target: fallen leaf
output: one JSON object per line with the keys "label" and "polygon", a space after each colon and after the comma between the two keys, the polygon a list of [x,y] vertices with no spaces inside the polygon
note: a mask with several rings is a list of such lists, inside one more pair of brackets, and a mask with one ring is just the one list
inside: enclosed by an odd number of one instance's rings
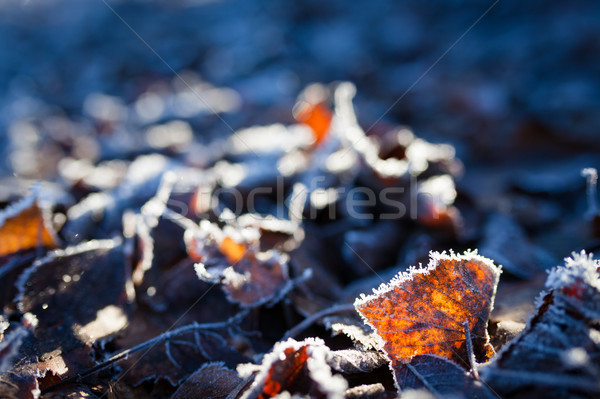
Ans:
{"label": "fallen leaf", "polygon": [[395,370],[396,378],[400,387],[404,391],[410,389],[426,389],[437,397],[444,397],[449,396],[453,398],[478,398],[483,399],[492,398],[496,399],[497,395],[492,391],[483,383],[474,378],[462,368],[458,366],[453,362],[438,356],[429,354],[414,356],[410,362],[398,366]]}
{"label": "fallen leaf", "polygon": [[36,376],[32,373],[24,372],[20,370],[17,372],[9,372],[0,374],[0,397],[7,399],[38,399],[41,393]]}
{"label": "fallen leaf", "polygon": [[324,317],[322,321],[323,325],[330,331],[332,336],[343,334],[350,338],[354,343],[355,347],[365,350],[376,348],[378,347],[378,337],[374,334],[374,330],[368,325],[364,323],[358,314],[354,314],[350,315],[335,315]]}
{"label": "fallen leaf", "polygon": [[5,335],[0,342],[0,397],[10,399],[35,399],[39,398],[40,392],[38,381],[38,377],[42,376],[45,372],[44,370],[39,370],[33,363],[36,357],[31,355],[31,348],[32,334],[27,328],[20,324],[14,323],[7,323],[1,322],[0,329]]}
{"label": "fallen leaf", "polygon": [[494,259],[503,266],[503,271],[515,276],[525,279],[530,279],[538,275],[545,265],[540,265],[536,251],[539,253],[540,249],[530,242],[525,232],[516,221],[514,218],[507,214],[495,213],[490,216],[486,223],[484,231],[484,236],[479,248],[479,252],[483,255]]}
{"label": "fallen leaf", "polygon": [[219,246],[219,250],[224,254],[230,263],[235,263],[240,261],[244,256],[247,250],[246,246],[235,241],[229,236],[224,237]]}
{"label": "fallen leaf", "polygon": [[17,283],[19,294],[16,299],[17,307],[24,315],[24,322],[34,334],[27,348],[20,353],[20,363],[23,369],[33,370],[38,376],[51,375],[61,378],[72,376],[79,370],[92,366],[91,345],[95,342],[104,342],[126,327],[129,321],[131,291],[128,287],[128,273],[121,245],[112,240],[89,242],[53,252],[44,258],[38,260],[29,268],[24,271]]}
{"label": "fallen leaf", "polygon": [[31,249],[25,251],[13,254],[0,258],[0,308],[7,314],[12,314],[15,310],[15,305],[13,301],[17,293],[15,283],[24,270],[31,266],[36,258],[36,249]]}
{"label": "fallen leaf", "polygon": [[327,362],[331,368],[341,373],[347,374],[366,373],[370,372],[386,364],[387,360],[381,352],[375,351],[365,351],[354,349],[343,349],[345,350],[329,351],[327,358]]}
{"label": "fallen leaf", "polygon": [[[340,376],[332,375],[331,370],[326,361],[329,350],[322,340],[311,338],[298,342],[290,338],[284,342],[276,343],[272,352],[264,356],[260,371],[249,388],[241,398],[246,399],[261,399],[274,397],[282,393],[308,395],[312,398],[342,398],[348,383]],[[244,372],[244,367],[237,369],[243,377],[248,377]]]}
{"label": "fallen leaf", "polygon": [[374,384],[365,384],[350,388],[346,391],[344,395],[344,399],[396,399],[398,396],[396,392],[386,391],[384,386],[379,383]]}
{"label": "fallen leaf", "polygon": [[333,117],[333,113],[326,104],[327,94],[325,87],[315,84],[306,88],[300,97],[300,101],[294,107],[293,113],[296,120],[310,127],[314,134],[316,143],[322,142],[327,136]]}
{"label": "fallen leaf", "polygon": [[415,355],[434,354],[466,365],[467,356],[464,323],[468,322],[469,330],[473,344],[474,353],[479,361],[484,361],[490,358],[493,354],[486,329],[489,315],[492,308],[500,271],[491,261],[472,252],[459,255],[431,252],[429,267],[419,269],[412,267],[409,272],[400,274],[388,284],[384,284],[371,295],[358,298],[355,302],[355,306],[367,324],[371,326],[380,337],[379,347],[385,351],[391,362],[392,368],[396,369],[409,362]]}
{"label": "fallen leaf", "polygon": [[[288,257],[276,250],[271,250],[260,252],[259,247],[260,231],[254,227],[236,228],[228,226],[221,230],[218,226],[207,221],[202,221],[198,229],[187,229],[185,236],[185,241],[191,258],[201,261],[194,266],[198,275],[201,280],[214,283],[218,281],[230,301],[246,307],[255,307],[281,299],[293,286],[288,274]],[[237,240],[231,239],[232,235],[237,236]]]}
{"label": "fallen leaf", "polygon": [[0,212],[0,257],[12,254],[16,252],[30,249],[38,247],[51,249],[57,247],[59,243],[55,232],[51,224],[49,212],[40,207],[37,198],[37,194],[34,193]]}
{"label": "fallen leaf", "polygon": [[128,372],[120,375],[124,382],[135,387],[145,382],[155,383],[159,381],[165,381],[175,388],[207,362],[223,361],[226,366],[234,368],[240,363],[246,362],[249,360],[232,349],[221,335],[206,331],[196,331],[183,333],[172,338],[143,352],[131,356],[121,363]]}
{"label": "fallen leaf", "polygon": [[600,330],[597,325],[600,318],[600,278],[599,273],[600,261],[594,259],[583,251],[565,259],[565,266],[559,266],[551,271],[546,282],[547,291],[539,297],[537,312],[530,318],[524,331],[502,349],[491,363],[482,367],[480,371],[482,378],[503,396],[568,397],[584,397],[597,398],[600,394]]}
{"label": "fallen leaf", "polygon": [[224,399],[243,381],[235,371],[228,369],[221,361],[214,363],[207,363],[186,379],[173,395],[170,399],[204,398]]}
{"label": "fallen leaf", "polygon": [[[26,328],[22,327],[16,328],[12,330],[5,335],[1,335],[4,331],[4,327],[0,326],[0,347],[0,374],[7,372],[13,365],[14,359],[18,356],[21,344],[24,338],[29,334]],[[0,324],[2,323],[1,316],[0,317]]]}

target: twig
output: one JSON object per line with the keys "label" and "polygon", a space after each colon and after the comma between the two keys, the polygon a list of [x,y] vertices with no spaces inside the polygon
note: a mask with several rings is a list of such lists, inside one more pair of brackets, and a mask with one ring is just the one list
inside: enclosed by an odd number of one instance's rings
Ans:
{"label": "twig", "polygon": [[127,358],[131,355],[141,351],[145,349],[150,348],[164,341],[167,341],[176,336],[187,332],[203,330],[209,330],[226,328],[231,325],[238,323],[247,315],[248,311],[244,310],[222,322],[218,322],[199,324],[195,322],[163,333],[151,339],[131,348],[120,352],[112,356],[103,362],[83,372],[62,381],[45,389],[43,393],[50,391],[55,388],[74,382],[78,382],[105,369],[115,363]]}
{"label": "twig", "polygon": [[321,318],[327,316],[339,313],[354,311],[356,310],[352,304],[345,304],[341,305],[336,305],[322,310],[307,317],[301,322],[286,332],[281,340],[286,340],[291,337],[295,337]]}

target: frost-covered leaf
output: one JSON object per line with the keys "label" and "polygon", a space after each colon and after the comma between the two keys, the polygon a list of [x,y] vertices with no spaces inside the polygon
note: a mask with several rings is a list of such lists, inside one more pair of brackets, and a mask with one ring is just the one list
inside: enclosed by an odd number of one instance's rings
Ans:
{"label": "frost-covered leaf", "polygon": [[355,306],[366,322],[374,328],[380,338],[379,346],[386,352],[394,369],[404,363],[410,361],[413,356],[423,354],[433,354],[465,364],[467,358],[465,323],[468,325],[476,357],[481,361],[489,359],[493,353],[486,329],[489,315],[492,308],[499,276],[499,271],[492,261],[471,252],[459,255],[431,252],[429,267],[420,269],[412,268],[409,273],[399,275],[388,284],[384,284],[370,296],[363,296],[355,301]]}
{"label": "frost-covered leaf", "polygon": [[387,359],[381,352],[375,351],[365,351],[353,349],[343,349],[345,350],[329,351],[327,358],[327,362],[332,369],[345,374],[366,373],[370,372],[378,368],[387,363]]}
{"label": "frost-covered leaf", "polygon": [[492,362],[481,369],[481,375],[494,389],[503,395],[533,395],[541,397],[598,397],[600,393],[599,373],[600,365],[600,331],[598,327],[600,320],[600,278],[598,273],[600,262],[582,252],[564,260],[566,265],[557,267],[551,271],[546,282],[546,288],[550,291],[543,293],[538,302],[538,309],[528,322],[526,329],[505,347]]}
{"label": "frost-covered leaf", "polygon": [[[122,247],[119,243],[111,240],[93,241],[53,252],[46,257],[37,261],[25,271],[19,280],[20,294],[17,300],[20,312],[34,314],[38,321],[35,333],[38,337],[48,339],[52,336],[57,340],[56,345],[60,348],[61,336],[74,338],[84,345],[106,337],[124,328],[128,322],[128,304],[131,299],[127,290],[128,279]],[[66,350],[63,342],[62,351]]]}
{"label": "frost-covered leaf", "polygon": [[386,391],[383,385],[379,383],[374,384],[365,384],[350,388],[345,392],[344,397],[346,399],[395,399],[399,396],[394,392]]}
{"label": "frost-covered leaf", "polygon": [[[272,352],[264,356],[261,367],[252,384],[241,398],[248,399],[262,399],[272,397],[284,393],[306,395],[315,398],[342,398],[348,384],[341,376],[333,375],[327,361],[329,349],[321,339],[308,339],[298,342],[290,338],[284,342],[276,343]],[[244,368],[238,369],[244,378]]]}
{"label": "frost-covered leaf", "polygon": [[333,336],[343,334],[349,337],[354,343],[358,347],[362,349],[368,349],[377,348],[378,344],[378,339],[373,330],[369,325],[364,323],[356,313],[351,315],[334,315],[323,318],[323,323],[326,328],[331,331]]}
{"label": "frost-covered leaf", "polygon": [[2,319],[0,315],[0,374],[7,372],[13,365],[15,358],[18,356],[23,339],[30,333],[23,327],[16,328],[4,335],[2,335],[4,331]]}
{"label": "frost-covered leaf", "polygon": [[259,247],[260,231],[256,228],[247,227],[235,229],[231,226],[226,226],[222,229],[207,221],[203,221],[198,228],[188,229],[185,236],[188,252],[192,258],[200,261],[196,266],[196,272],[201,280],[220,283],[229,300],[245,307],[254,307],[278,300],[293,287],[288,272],[288,258],[276,250],[260,252]]}

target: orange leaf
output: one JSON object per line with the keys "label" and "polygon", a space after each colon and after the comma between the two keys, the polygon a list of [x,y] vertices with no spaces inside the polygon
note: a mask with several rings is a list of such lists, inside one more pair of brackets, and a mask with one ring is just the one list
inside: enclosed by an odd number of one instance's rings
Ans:
{"label": "orange leaf", "polygon": [[331,353],[322,340],[309,338],[300,342],[290,339],[286,341],[276,343],[272,352],[264,356],[260,372],[255,378],[252,385],[243,397],[247,399],[265,399],[273,397],[280,397],[279,395],[286,392],[295,397],[328,398],[337,398],[342,396],[347,387],[347,383],[341,376],[332,374],[330,366],[326,362]]}
{"label": "orange leaf", "polygon": [[383,285],[371,296],[363,296],[355,301],[355,306],[365,321],[374,329],[381,339],[380,344],[390,359],[394,368],[411,360],[412,356],[424,354],[435,354],[465,365],[467,357],[464,323],[468,322],[469,329],[475,354],[481,362],[494,355],[486,329],[489,315],[492,309],[500,271],[490,260],[471,252],[459,255],[431,252],[429,267],[419,269],[411,268],[410,273],[397,276],[388,285]]}
{"label": "orange leaf", "polygon": [[223,253],[229,262],[234,263],[239,262],[243,257],[247,249],[245,245],[236,242],[231,238],[226,236],[221,242],[219,246],[219,250]]}
{"label": "orange leaf", "polygon": [[297,109],[295,116],[296,120],[310,127],[315,135],[315,139],[317,144],[321,142],[326,136],[329,130],[332,118],[332,111],[322,102],[314,104],[311,104],[307,102],[303,102]]}
{"label": "orange leaf", "polygon": [[26,250],[38,247],[54,248],[58,246],[58,240],[53,229],[50,224],[48,215],[40,208],[34,195],[23,199],[0,213],[0,256],[5,256],[22,250]]}

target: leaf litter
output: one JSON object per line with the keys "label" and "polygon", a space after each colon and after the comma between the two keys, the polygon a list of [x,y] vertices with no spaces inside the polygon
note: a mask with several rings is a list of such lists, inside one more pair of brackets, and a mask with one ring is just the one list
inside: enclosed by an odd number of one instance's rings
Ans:
{"label": "leaf litter", "polygon": [[[0,396],[12,398],[95,397],[211,397],[234,398],[299,397],[340,398],[455,397],[598,396],[599,262],[586,252],[576,253],[561,266],[553,269],[526,325],[523,314],[535,306],[528,296],[553,259],[536,239],[544,234],[531,229],[548,226],[553,217],[528,218],[499,209],[480,209],[476,190],[465,190],[459,181],[464,169],[452,145],[427,142],[405,127],[388,127],[382,132],[364,131],[352,104],[357,89],[348,82],[334,86],[312,85],[301,94],[293,111],[298,124],[259,126],[240,130],[230,138],[204,143],[186,140],[184,123],[153,125],[146,136],[148,148],[162,148],[162,153],[138,154],[125,161],[111,141],[97,136],[94,143],[120,163],[66,161],[62,164],[61,201],[41,202],[38,190],[5,208],[0,215],[0,265],[2,313],[0,317]],[[542,200],[563,205],[564,195],[579,195],[576,180],[564,190],[554,191],[518,176],[517,194],[527,210]],[[594,243],[597,211],[593,170],[583,172],[588,184],[588,212],[578,225],[585,243]],[[159,142],[159,132],[178,128],[179,140]],[[561,196],[561,200],[539,197],[540,193]],[[426,267],[409,266],[430,259]],[[487,259],[468,248],[480,248]],[[379,285],[372,295],[359,295]],[[112,176],[101,185],[98,176]]]}

